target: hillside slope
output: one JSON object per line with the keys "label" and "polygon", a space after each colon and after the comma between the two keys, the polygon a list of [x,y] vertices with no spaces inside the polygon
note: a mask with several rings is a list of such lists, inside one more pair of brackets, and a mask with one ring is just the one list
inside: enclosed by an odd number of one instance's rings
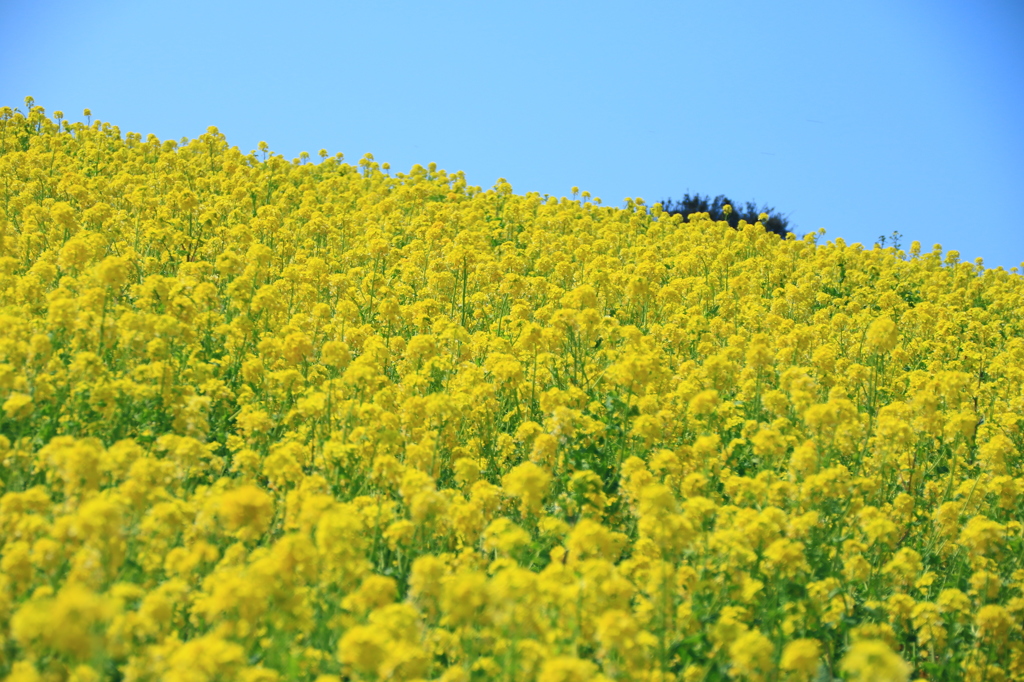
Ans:
{"label": "hillside slope", "polygon": [[670,217],[636,199],[624,211],[586,201],[516,195],[504,180],[487,192],[433,166],[394,174],[366,157],[356,167],[323,153],[318,163],[243,154],[214,129],[182,144],[122,133],[109,123],[61,124],[37,106],[27,115],[0,109],[0,636],[0,672],[14,679],[241,680],[387,679],[638,680],[997,679],[1024,678],[1024,541],[1024,282],[1019,275],[959,262],[955,252],[909,252],[775,237],[761,228]]}

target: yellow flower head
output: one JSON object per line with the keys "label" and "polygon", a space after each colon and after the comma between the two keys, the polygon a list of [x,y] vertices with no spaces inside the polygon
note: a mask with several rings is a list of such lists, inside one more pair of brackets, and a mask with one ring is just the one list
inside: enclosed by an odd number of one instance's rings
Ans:
{"label": "yellow flower head", "polygon": [[272,498],[267,492],[253,485],[246,485],[225,493],[221,498],[218,512],[220,517],[225,523],[228,530],[238,535],[240,539],[247,540],[255,539],[266,532],[274,515],[274,507]]}
{"label": "yellow flower head", "polygon": [[1005,526],[982,515],[971,517],[960,533],[958,542],[969,550],[972,556],[983,556],[1001,546],[1005,535]]}
{"label": "yellow flower head", "polygon": [[506,491],[520,499],[524,510],[530,513],[538,513],[549,486],[552,477],[543,469],[530,461],[519,464],[503,477],[503,486]]}
{"label": "yellow flower head", "polygon": [[841,670],[849,675],[851,680],[879,682],[907,682],[913,669],[881,639],[863,639],[852,644],[840,663]]}
{"label": "yellow flower head", "polygon": [[31,396],[23,393],[13,392],[4,402],[2,407],[3,411],[9,419],[16,420],[25,419],[31,415],[33,410],[33,401]]}
{"label": "yellow flower head", "polygon": [[544,662],[537,682],[593,682],[598,670],[597,665],[592,662],[571,656],[557,656]]}
{"label": "yellow flower head", "polygon": [[802,638],[788,642],[784,648],[780,662],[780,668],[792,674],[794,679],[808,681],[813,680],[817,673],[821,662],[822,654],[821,644],[818,640],[810,638]]}
{"label": "yellow flower head", "polygon": [[866,342],[869,349],[879,353],[885,353],[891,351],[896,345],[898,341],[898,334],[896,325],[889,317],[883,317],[875,320],[868,328],[866,334]]}

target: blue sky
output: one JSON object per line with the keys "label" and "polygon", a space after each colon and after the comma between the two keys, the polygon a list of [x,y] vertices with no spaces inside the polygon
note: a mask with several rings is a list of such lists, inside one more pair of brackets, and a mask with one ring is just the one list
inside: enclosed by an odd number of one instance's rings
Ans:
{"label": "blue sky", "polygon": [[485,188],[506,177],[517,191],[566,196],[574,185],[619,207],[626,196],[654,201],[696,192],[767,204],[788,215],[798,235],[824,227],[827,237],[871,245],[879,235],[901,231],[905,247],[913,240],[959,250],[963,259],[1011,268],[1024,257],[1024,117],[1024,4],[1018,0],[862,0],[857,3],[723,0],[714,2],[411,2],[227,2],[186,0],[9,2],[0,2],[0,106],[21,106],[25,96],[76,121],[85,107],[122,129],[165,138],[196,137],[213,124],[246,153],[262,140],[288,158],[325,148],[354,164],[367,151],[399,172],[431,161]]}

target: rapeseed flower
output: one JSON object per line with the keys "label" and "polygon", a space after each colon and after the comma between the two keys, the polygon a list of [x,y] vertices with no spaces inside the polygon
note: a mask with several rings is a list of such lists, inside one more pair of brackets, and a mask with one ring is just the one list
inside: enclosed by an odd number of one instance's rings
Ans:
{"label": "rapeseed flower", "polygon": [[789,673],[790,679],[799,680],[812,680],[817,674],[821,660],[822,652],[820,643],[817,639],[805,638],[791,640],[783,650],[779,665],[780,669]]}
{"label": "rapeseed flower", "polygon": [[876,680],[880,682],[906,682],[909,678],[912,668],[882,640],[872,639],[864,639],[853,644],[842,660],[840,666],[842,670],[855,680]]}
{"label": "rapeseed flower", "polygon": [[103,121],[72,122],[27,100],[24,109],[0,108],[0,474],[0,677],[11,679],[358,679],[666,680],[757,679],[907,679],[911,665],[935,680],[1010,679],[1021,675],[1019,568],[1024,366],[1021,275],[962,262],[956,252],[871,250],[817,233],[785,241],[745,223],[736,230],[699,213],[685,220],[635,198],[615,209],[574,188],[572,199],[516,193],[504,178],[485,190],[432,164],[401,173],[367,156],[352,166],[325,151],[288,161],[265,145],[246,155],[214,128],[182,142],[125,132]]}

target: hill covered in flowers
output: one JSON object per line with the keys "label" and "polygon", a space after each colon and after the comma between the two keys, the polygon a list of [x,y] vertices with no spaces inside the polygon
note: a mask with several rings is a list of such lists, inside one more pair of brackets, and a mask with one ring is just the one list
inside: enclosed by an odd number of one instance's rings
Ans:
{"label": "hill covered in flowers", "polygon": [[999,680],[1024,678],[1024,541],[1024,282],[1018,274],[958,261],[956,252],[864,248],[814,235],[781,240],[760,226],[670,216],[636,198],[617,210],[575,192],[570,200],[516,194],[504,179],[486,191],[432,165],[397,174],[367,156],[354,166],[321,151],[319,162],[240,152],[215,129],[181,144],[124,132],[106,122],[68,123],[30,103],[25,113],[0,109],[0,669],[11,680],[401,680],[582,682],[586,680]]}

